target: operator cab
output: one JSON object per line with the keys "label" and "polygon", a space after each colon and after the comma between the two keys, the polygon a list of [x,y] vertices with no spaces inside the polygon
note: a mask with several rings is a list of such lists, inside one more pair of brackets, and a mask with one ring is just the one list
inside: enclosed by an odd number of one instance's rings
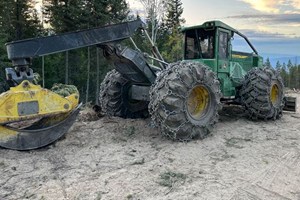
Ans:
{"label": "operator cab", "polygon": [[187,28],[183,28],[184,38],[184,42],[185,46],[184,49],[184,59],[188,60],[191,59],[228,59],[230,55],[230,40],[234,33],[234,29],[223,23],[219,21],[213,21],[211,22],[207,22],[201,25]]}
{"label": "operator cab", "polygon": [[[238,31],[224,23],[220,21],[210,21],[198,26],[186,27],[182,29],[184,36],[184,60],[191,60],[202,63],[216,73],[221,83],[221,90],[225,98],[234,98],[236,95],[236,87],[240,86],[246,73],[254,67],[262,67],[262,57],[259,56],[256,50],[250,42],[247,37]],[[242,40],[243,45],[247,46],[250,51],[244,52],[245,48],[237,49],[233,46],[236,40],[237,47],[239,47]]]}
{"label": "operator cab", "polygon": [[252,51],[251,55],[258,55],[257,51],[249,41],[243,34],[224,23],[220,21],[210,21],[198,26],[188,27],[183,28],[182,31],[184,34],[184,59],[188,60],[195,59],[230,59],[232,51],[231,40],[235,34],[243,39],[248,45]]}

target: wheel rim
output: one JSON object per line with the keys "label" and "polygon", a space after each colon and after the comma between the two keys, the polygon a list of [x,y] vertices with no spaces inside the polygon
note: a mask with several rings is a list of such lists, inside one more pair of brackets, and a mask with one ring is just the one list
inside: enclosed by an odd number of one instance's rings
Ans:
{"label": "wheel rim", "polygon": [[273,105],[276,105],[278,103],[279,97],[279,88],[277,84],[273,84],[271,88],[270,98]]}
{"label": "wheel rim", "polygon": [[209,105],[209,99],[210,101],[209,93],[206,87],[202,86],[197,86],[193,88],[190,93],[187,100],[187,107],[188,113],[192,118],[196,120],[200,120],[206,113],[208,109]]}

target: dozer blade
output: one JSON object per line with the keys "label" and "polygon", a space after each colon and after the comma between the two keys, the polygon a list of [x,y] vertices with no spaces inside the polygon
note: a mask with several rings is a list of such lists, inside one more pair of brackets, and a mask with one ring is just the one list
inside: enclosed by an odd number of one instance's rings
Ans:
{"label": "dozer blade", "polygon": [[296,112],[297,108],[297,98],[295,97],[289,97],[285,96],[284,98],[285,104],[283,110],[287,111]]}
{"label": "dozer blade", "polygon": [[52,143],[62,137],[69,129],[74,123],[79,112],[79,108],[81,104],[74,110],[69,114],[47,117],[43,118],[30,126],[23,129],[15,128],[8,125],[4,125],[0,126],[0,146],[5,148],[17,150],[29,150],[38,148],[43,147]]}

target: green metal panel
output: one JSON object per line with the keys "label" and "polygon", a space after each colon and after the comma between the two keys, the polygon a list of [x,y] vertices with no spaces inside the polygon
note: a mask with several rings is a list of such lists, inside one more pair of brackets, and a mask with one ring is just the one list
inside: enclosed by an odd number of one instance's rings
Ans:
{"label": "green metal panel", "polygon": [[232,97],[236,95],[236,91],[234,85],[233,87],[233,83],[230,78],[228,73],[218,73],[218,77],[221,84],[220,83],[222,94],[223,92],[223,97]]}
{"label": "green metal panel", "polygon": [[207,66],[211,68],[211,70],[215,72],[216,70],[217,72],[217,66],[216,68],[217,64],[217,60],[215,59],[201,59],[203,60],[199,60],[197,61],[202,61],[202,63],[203,63]]}
{"label": "green metal panel", "polygon": [[234,87],[236,87],[241,86],[245,75],[246,75],[247,72],[244,69],[240,64],[241,63],[235,62],[230,62],[230,77],[232,81]]}

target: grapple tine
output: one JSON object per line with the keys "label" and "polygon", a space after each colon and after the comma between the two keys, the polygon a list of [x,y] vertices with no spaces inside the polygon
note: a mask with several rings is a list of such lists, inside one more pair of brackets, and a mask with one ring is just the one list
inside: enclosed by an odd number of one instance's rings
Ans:
{"label": "grapple tine", "polygon": [[64,114],[63,116],[56,116],[48,117],[44,118],[39,121],[35,122],[33,125],[23,129],[19,129],[15,128],[5,125],[0,126],[0,146],[5,148],[17,150],[30,150],[39,148],[50,144],[62,137],[69,129],[73,124],[75,122],[76,118],[79,113],[79,108],[81,104],[68,115]]}

